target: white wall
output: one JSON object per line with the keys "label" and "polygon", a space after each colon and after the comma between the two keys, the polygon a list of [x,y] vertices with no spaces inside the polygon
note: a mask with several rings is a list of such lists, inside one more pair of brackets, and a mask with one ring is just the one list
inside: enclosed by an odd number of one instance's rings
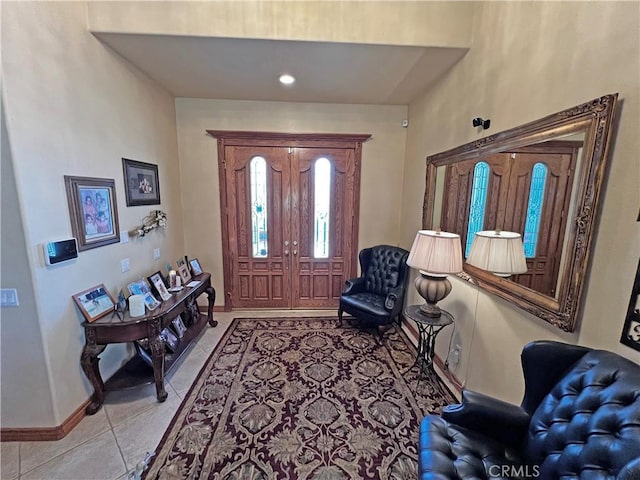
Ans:
{"label": "white wall", "polygon": [[[530,341],[543,338],[571,342],[615,351],[640,362],[640,354],[619,342],[637,264],[640,244],[640,224],[636,220],[640,206],[639,132],[640,128],[639,4],[634,2],[477,2],[474,20],[474,31],[470,52],[431,89],[410,105],[403,202],[402,245],[409,246],[421,223],[426,156],[531,121],[609,93],[620,92],[619,124],[614,137],[600,223],[594,239],[591,271],[586,286],[586,299],[580,326],[575,334],[567,334],[498,298],[455,278],[452,293],[442,304],[456,315],[456,340],[462,344],[463,351],[456,375],[469,387],[516,403],[521,400],[523,389],[519,358],[522,347]],[[477,116],[491,119],[491,129],[480,133],[471,126],[471,119]],[[448,334],[442,334],[437,347],[437,354],[444,358],[447,354]]]}
{"label": "white wall", "polygon": [[[53,406],[47,360],[41,339],[41,331],[37,314],[36,302],[27,252],[20,206],[18,200],[10,148],[6,128],[4,109],[2,109],[1,146],[0,202],[2,210],[0,218],[2,245],[0,252],[0,284],[1,288],[12,288],[18,291],[19,308],[11,307],[2,308],[0,315],[0,352],[2,391],[0,417],[4,420],[11,413],[29,407],[29,414],[35,425],[46,424],[53,416]],[[30,395],[34,384],[38,386],[39,395],[35,396]],[[30,382],[25,382],[25,372],[28,372]]]}
{"label": "white wall", "polygon": [[[176,104],[179,151],[184,210],[185,242],[188,255],[199,258],[204,268],[212,272],[214,285],[222,293],[223,272],[218,163],[216,139],[206,134],[206,130],[231,130],[303,133],[364,133],[373,135],[372,139],[364,143],[362,152],[359,247],[383,243],[397,245],[398,237],[406,130],[400,126],[407,113],[407,106],[348,105],[194,99],[178,98]],[[223,295],[217,295],[216,304],[223,305]]]}
{"label": "white wall", "polygon": [[213,1],[176,1],[154,2],[152,9],[147,1],[92,1],[89,6],[88,18],[92,31],[152,34],[250,38],[379,44],[454,47],[468,47],[471,33],[473,2],[411,1],[374,1],[278,0],[217,0]]}
{"label": "white wall", "polygon": [[[3,308],[2,333],[2,428],[58,426],[89,397],[92,390],[81,370],[79,360],[84,341],[83,321],[70,296],[102,282],[114,294],[131,281],[161,269],[165,261],[173,262],[184,253],[173,97],[101,43],[87,31],[85,2],[4,2],[2,6],[2,45],[3,97],[8,138],[15,176],[16,193],[21,212],[2,202],[2,219],[17,227],[23,217],[25,252],[3,238],[2,253],[17,257],[21,263],[19,296],[26,301],[10,314]],[[126,207],[121,157],[158,164],[162,202],[160,208],[168,213],[169,229],[126,244],[114,244],[82,252],[76,262],[51,268],[45,267],[41,252],[42,242],[72,236],[63,175],[115,178],[117,203],[121,230],[131,230],[156,206]],[[121,345],[107,348],[100,365],[105,379],[118,368],[126,353]],[[120,273],[120,258],[131,258],[131,272]],[[162,260],[152,261],[152,248],[161,248]],[[3,287],[10,284],[3,259]],[[36,359],[39,367],[28,370]],[[35,306],[27,301],[33,295]],[[5,172],[3,167],[3,192],[5,185]]]}

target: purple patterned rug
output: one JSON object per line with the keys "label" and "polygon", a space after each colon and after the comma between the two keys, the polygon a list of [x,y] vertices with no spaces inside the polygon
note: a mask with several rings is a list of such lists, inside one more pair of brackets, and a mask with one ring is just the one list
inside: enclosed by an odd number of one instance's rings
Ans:
{"label": "purple patterned rug", "polygon": [[143,478],[167,480],[182,479],[266,480],[327,479],[388,479],[401,480],[417,478],[417,450],[419,422],[424,415],[441,411],[442,407],[455,401],[448,393],[444,396],[423,376],[420,382],[417,368],[401,373],[413,364],[416,351],[404,334],[395,325],[379,343],[374,334],[346,324],[337,328],[335,318],[292,318],[288,319],[235,319],[204,366],[164,435]]}

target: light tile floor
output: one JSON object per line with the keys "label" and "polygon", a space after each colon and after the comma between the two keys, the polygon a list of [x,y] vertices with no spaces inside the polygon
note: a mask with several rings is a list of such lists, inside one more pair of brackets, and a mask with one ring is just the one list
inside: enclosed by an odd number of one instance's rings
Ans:
{"label": "light tile floor", "polygon": [[214,312],[218,324],[215,328],[207,327],[166,377],[165,386],[169,395],[166,401],[161,404],[155,400],[155,385],[149,385],[130,390],[108,393],[103,407],[95,415],[86,417],[62,440],[50,442],[0,442],[0,479],[5,480],[126,480],[147,452],[155,449],[192,383],[233,319],[239,317],[336,316],[336,310],[298,311],[250,311]]}

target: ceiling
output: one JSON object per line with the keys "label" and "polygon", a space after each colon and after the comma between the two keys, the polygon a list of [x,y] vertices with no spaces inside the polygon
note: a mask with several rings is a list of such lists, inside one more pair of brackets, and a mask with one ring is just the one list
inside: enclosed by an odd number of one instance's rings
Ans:
{"label": "ceiling", "polygon": [[[424,91],[445,72],[464,56],[468,49],[293,41],[107,33],[93,33],[102,41],[162,85],[176,97],[334,103],[406,105]],[[291,86],[280,85],[277,77],[283,73],[290,73],[298,80]]]}

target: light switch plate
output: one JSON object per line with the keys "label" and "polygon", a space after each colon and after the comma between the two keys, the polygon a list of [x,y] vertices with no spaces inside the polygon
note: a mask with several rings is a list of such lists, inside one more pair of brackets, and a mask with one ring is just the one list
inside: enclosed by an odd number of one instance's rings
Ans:
{"label": "light switch plate", "polygon": [[121,272],[124,273],[129,271],[130,269],[130,259],[128,258],[126,258],[121,260]]}
{"label": "light switch plate", "polygon": [[160,259],[160,248],[157,248],[153,249],[153,259],[155,260]]}
{"label": "light switch plate", "polygon": [[120,243],[128,243],[129,241],[129,236],[128,231],[124,230],[120,231]]}
{"label": "light switch plate", "polygon": [[0,306],[5,307],[15,307],[19,306],[17,291],[16,289],[0,289]]}

